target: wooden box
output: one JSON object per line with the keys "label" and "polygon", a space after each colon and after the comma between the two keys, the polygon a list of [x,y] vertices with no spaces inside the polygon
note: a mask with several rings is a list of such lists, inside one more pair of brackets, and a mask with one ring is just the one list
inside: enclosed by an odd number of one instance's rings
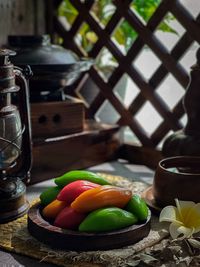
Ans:
{"label": "wooden box", "polygon": [[33,138],[40,137],[53,137],[60,136],[68,134],[80,132],[83,130],[84,120],[84,106],[82,101],[74,98],[70,98],[64,101],[51,102],[31,103],[31,114],[32,134]]}

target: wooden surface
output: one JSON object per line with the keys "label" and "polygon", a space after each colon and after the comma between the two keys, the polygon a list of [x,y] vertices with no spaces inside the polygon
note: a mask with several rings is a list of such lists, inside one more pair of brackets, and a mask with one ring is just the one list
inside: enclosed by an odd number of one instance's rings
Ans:
{"label": "wooden surface", "polygon": [[160,151],[147,147],[142,147],[131,144],[121,144],[118,132],[118,126],[112,126],[96,123],[94,126],[90,125],[88,129],[86,123],[85,130],[79,133],[68,135],[62,137],[45,139],[33,139],[36,141],[33,145],[33,167],[31,173],[31,183],[35,183],[44,180],[53,178],[72,169],[80,169],[90,167],[114,159],[124,159],[133,164],[142,164],[147,166],[152,169],[155,169],[158,163],[163,157]]}
{"label": "wooden surface", "polygon": [[65,135],[71,133],[82,132],[84,125],[84,108],[83,103],[79,100],[73,100],[67,99],[69,100],[57,102],[55,101],[51,102],[33,103],[31,105],[31,112],[32,132],[33,138],[47,137],[46,138]]}
{"label": "wooden surface", "polygon": [[76,231],[68,230],[64,230],[58,227],[53,226],[48,222],[43,219],[40,213],[40,204],[37,203],[29,210],[28,215],[28,229],[31,234],[37,239],[46,244],[54,248],[73,250],[77,251],[104,250],[119,248],[129,245],[133,244],[139,241],[143,238],[147,236],[150,230],[150,213],[147,221],[143,223],[139,224],[132,225],[132,226],[115,231],[100,233],[83,233]]}
{"label": "wooden surface", "polygon": [[36,0],[0,0],[0,46],[7,44],[7,35],[13,35],[36,34],[43,34],[45,31],[45,27],[44,12],[45,10],[44,5],[44,1]]}
{"label": "wooden surface", "polygon": [[156,150],[152,148],[146,147],[141,147],[136,145],[130,144],[126,143],[128,144],[123,144],[118,151],[118,157],[121,158],[125,159],[132,163],[138,164],[142,164],[147,166],[153,169],[155,169],[158,163],[163,157],[160,151]]}
{"label": "wooden surface", "polygon": [[142,198],[144,199],[148,206],[151,210],[153,214],[159,215],[161,210],[162,210],[162,208],[158,206],[155,200],[155,198],[152,191],[152,186],[148,187],[142,194]]}
{"label": "wooden surface", "polygon": [[35,183],[43,180],[50,179],[54,177],[58,176],[67,171],[73,169],[80,169],[89,167],[112,159],[116,157],[116,153],[120,145],[120,142],[117,134],[119,127],[100,124],[94,123],[96,124],[85,124],[85,128],[83,132],[53,138],[43,139],[34,139],[33,148],[33,165],[31,173],[31,183]]}

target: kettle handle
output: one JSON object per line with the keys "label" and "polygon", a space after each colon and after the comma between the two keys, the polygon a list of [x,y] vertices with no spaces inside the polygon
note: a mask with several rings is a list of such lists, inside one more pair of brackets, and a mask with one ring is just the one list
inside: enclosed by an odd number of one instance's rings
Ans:
{"label": "kettle handle", "polygon": [[16,80],[16,85],[20,87],[19,92],[18,90],[19,100],[19,110],[22,123],[23,127],[25,126],[25,129],[23,134],[22,143],[22,151],[25,153],[21,153],[21,157],[19,159],[17,172],[20,178],[21,177],[27,184],[30,180],[30,172],[32,164],[32,145],[31,128],[30,113],[29,92],[28,80],[27,80],[32,74],[32,72],[30,66],[28,66],[23,69],[20,68],[15,66],[14,69]]}

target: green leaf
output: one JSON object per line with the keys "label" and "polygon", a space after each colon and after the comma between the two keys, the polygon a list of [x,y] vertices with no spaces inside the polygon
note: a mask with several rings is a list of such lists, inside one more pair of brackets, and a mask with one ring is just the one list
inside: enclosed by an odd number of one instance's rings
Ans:
{"label": "green leaf", "polygon": [[178,35],[177,31],[175,30],[165,22],[163,22],[159,25],[158,30],[160,30],[164,32],[168,32],[173,33]]}
{"label": "green leaf", "polygon": [[126,38],[124,34],[124,32],[121,28],[117,28],[114,34],[114,37],[119,44],[121,45],[125,45],[125,40],[126,42],[125,38]]}
{"label": "green leaf", "polygon": [[74,21],[78,14],[78,12],[75,8],[71,3],[69,0],[66,0],[62,2],[58,10],[58,15],[61,16],[67,17],[66,18],[70,25],[72,25]]}
{"label": "green leaf", "polygon": [[90,31],[86,33],[86,36],[87,40],[93,44],[96,43],[96,42],[98,39],[97,35],[93,32],[91,31]]}
{"label": "green leaf", "polygon": [[152,16],[156,9],[159,5],[160,4],[160,0],[136,0],[132,2],[131,7],[136,10],[141,17],[146,21],[148,21],[151,16]]}
{"label": "green leaf", "polygon": [[[113,35],[117,42],[124,47],[127,52],[138,35],[137,33],[128,22],[124,20],[116,29]],[[99,21],[105,26],[111,18],[116,8],[114,4],[113,5],[113,0],[103,0],[99,1],[95,0],[92,8],[92,12]],[[140,16],[143,20],[147,22],[155,12],[162,0],[132,0],[130,7],[136,11]],[[63,0],[60,6],[58,12],[58,16],[65,16],[70,25],[72,25],[78,14],[78,12],[74,6],[72,0]],[[91,49],[92,45],[96,42],[97,38],[93,32],[89,28],[89,26],[83,26],[79,32],[79,37],[81,40],[81,45],[87,53]],[[169,32],[174,34],[178,34],[176,30],[170,25],[170,21],[175,19],[173,15],[167,14],[164,19],[159,25],[158,30],[165,32]],[[83,25],[87,25],[86,23]]]}

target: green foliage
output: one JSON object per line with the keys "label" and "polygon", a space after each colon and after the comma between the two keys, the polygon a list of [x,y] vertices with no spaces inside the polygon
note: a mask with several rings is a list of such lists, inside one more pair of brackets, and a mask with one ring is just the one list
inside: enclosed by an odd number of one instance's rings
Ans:
{"label": "green foliage", "polygon": [[162,0],[135,0],[131,2],[131,7],[136,10],[145,21],[148,21],[149,19],[153,14],[159,5],[161,1]]}
{"label": "green foliage", "polygon": [[64,0],[60,6],[59,11],[59,16],[63,16],[67,18],[67,22],[68,21],[70,25],[73,24],[73,23],[75,19],[78,14],[78,12],[74,7],[69,0]]}
{"label": "green foliage", "polygon": [[[132,28],[128,22],[124,20],[125,21],[121,22],[114,32],[113,37],[117,43],[123,47],[125,51],[128,51],[130,47],[137,37],[137,32]],[[115,11],[115,6],[112,0],[96,0],[93,5],[91,11],[93,15],[99,22],[104,28]],[[145,23],[149,20],[159,5],[162,0],[133,0],[129,7],[138,14]],[[81,47],[88,53],[91,49],[93,45],[97,40],[98,38],[94,32],[90,28],[88,24],[84,23],[79,31],[78,37],[78,41]],[[65,16],[69,24],[72,25],[75,19],[79,12],[74,8],[72,0],[64,0],[60,6],[59,11],[59,16]],[[170,26],[170,21],[175,18],[171,15],[167,15],[163,21],[159,24],[158,30],[159,30],[176,34],[178,33]]]}

